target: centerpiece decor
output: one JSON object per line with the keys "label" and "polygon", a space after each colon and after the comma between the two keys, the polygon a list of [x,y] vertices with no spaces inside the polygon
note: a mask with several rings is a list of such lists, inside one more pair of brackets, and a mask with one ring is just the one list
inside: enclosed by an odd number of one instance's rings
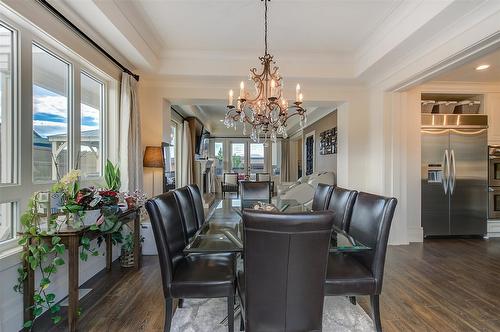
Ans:
{"label": "centerpiece decor", "polygon": [[[80,188],[80,170],[71,170],[54,184],[51,189],[49,195],[54,194],[61,201],[56,210],[52,205],[50,211],[44,215],[40,212],[45,203],[46,193],[42,195],[35,193],[29,201],[27,208],[21,217],[22,230],[18,243],[26,248],[21,257],[26,267],[18,268],[18,278],[17,283],[14,287],[15,291],[23,293],[23,284],[28,275],[27,268],[39,273],[40,281],[35,288],[34,305],[28,310],[32,310],[34,319],[38,318],[46,310],[50,312],[54,325],[60,322],[62,318],[59,314],[61,307],[57,304],[55,294],[49,290],[52,282],[51,278],[57,271],[59,267],[65,264],[64,255],[67,247],[61,242],[61,237],[57,236],[62,227],[71,227],[75,229],[83,229],[85,233],[81,238],[80,243],[81,250],[79,256],[81,260],[86,261],[90,255],[95,256],[99,255],[98,248],[92,248],[90,238],[85,236],[86,232],[98,232],[97,241],[98,247],[104,240],[104,235],[109,234],[113,245],[123,243],[124,238],[122,232],[123,224],[119,220],[120,210],[119,202],[121,196],[124,201],[125,209],[141,207],[145,200],[137,191],[132,194],[120,193],[120,169],[108,160],[106,164],[104,176],[106,183],[101,189],[92,186]],[[28,329],[32,329],[33,321],[26,321],[23,326]]]}
{"label": "centerpiece decor", "polygon": [[283,94],[283,77],[278,73],[278,69],[272,55],[268,53],[267,33],[268,31],[268,21],[267,17],[269,0],[260,0],[264,2],[265,10],[264,42],[265,46],[264,56],[259,57],[263,69],[259,74],[256,68],[250,69],[250,80],[254,83],[256,93],[253,97],[245,88],[243,80],[240,84],[240,93],[235,107],[233,103],[234,92],[230,89],[229,93],[227,111],[224,119],[224,123],[228,128],[232,127],[236,129],[236,125],[239,121],[243,128],[243,135],[247,135],[247,124],[250,128],[250,138],[255,142],[259,142],[262,135],[264,140],[264,145],[268,146],[268,139],[276,143],[277,136],[281,134],[284,139],[288,138],[287,127],[287,122],[289,118],[296,115],[300,117],[300,124],[303,127],[307,120],[306,115],[306,109],[302,108],[303,97],[299,83],[296,87],[296,91],[295,102],[290,106]]}

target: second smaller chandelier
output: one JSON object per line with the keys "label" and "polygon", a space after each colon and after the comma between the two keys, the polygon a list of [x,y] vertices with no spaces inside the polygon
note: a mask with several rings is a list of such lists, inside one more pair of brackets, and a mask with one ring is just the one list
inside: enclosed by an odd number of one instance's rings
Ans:
{"label": "second smaller chandelier", "polygon": [[249,135],[253,141],[258,142],[262,139],[267,146],[269,138],[272,142],[276,142],[277,136],[281,134],[284,139],[288,138],[287,127],[287,122],[289,118],[296,115],[300,117],[300,125],[303,126],[307,120],[305,110],[302,106],[303,98],[299,83],[296,87],[295,102],[290,106],[283,95],[283,79],[280,75],[272,55],[268,54],[267,39],[267,10],[268,0],[262,0],[265,4],[265,55],[259,58],[263,67],[262,72],[258,73],[256,68],[250,69],[250,78],[255,88],[255,95],[251,96],[250,92],[246,90],[243,80],[240,84],[240,93],[234,106],[234,94],[233,89],[229,91],[227,111],[224,119],[224,123],[228,128],[233,126],[236,130],[236,124],[241,123],[243,130],[243,135]]}

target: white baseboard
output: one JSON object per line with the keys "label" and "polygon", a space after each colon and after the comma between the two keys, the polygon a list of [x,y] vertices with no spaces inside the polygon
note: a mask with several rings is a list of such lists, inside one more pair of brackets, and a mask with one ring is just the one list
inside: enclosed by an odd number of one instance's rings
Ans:
{"label": "white baseboard", "polygon": [[493,238],[500,237],[500,220],[488,220],[487,225],[487,235],[489,238]]}
{"label": "white baseboard", "polygon": [[408,241],[411,242],[423,242],[423,228],[421,227],[409,227],[408,230]]}

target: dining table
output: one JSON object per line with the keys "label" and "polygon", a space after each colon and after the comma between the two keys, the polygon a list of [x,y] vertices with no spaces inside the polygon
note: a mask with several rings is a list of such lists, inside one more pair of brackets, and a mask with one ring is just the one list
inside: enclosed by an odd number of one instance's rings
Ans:
{"label": "dining table", "polygon": [[[311,212],[310,208],[307,204],[303,204],[294,200],[282,200],[275,198],[270,202],[263,202],[255,200],[249,201],[238,199],[229,199],[221,200],[213,210],[206,221],[189,241],[184,250],[185,254],[222,253],[240,253],[244,251],[244,246],[242,212],[245,209],[251,209],[264,210],[273,213],[302,213]],[[333,225],[331,240],[329,248],[329,252],[357,252],[370,251],[372,248],[364,244],[345,231]]]}

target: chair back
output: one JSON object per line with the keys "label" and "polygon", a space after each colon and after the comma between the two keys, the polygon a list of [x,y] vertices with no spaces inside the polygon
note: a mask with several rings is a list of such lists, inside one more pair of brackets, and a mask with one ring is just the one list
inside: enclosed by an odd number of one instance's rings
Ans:
{"label": "chair back", "polygon": [[329,244],[334,214],[330,211],[307,213],[273,213],[251,210],[243,210],[244,236],[244,269],[245,295],[244,300],[246,331],[320,331],[322,327],[322,319],[324,296],[324,288]]}
{"label": "chair back", "polygon": [[256,181],[271,181],[271,178],[270,173],[256,173]]}
{"label": "chair back", "polygon": [[334,225],[339,228],[348,232],[350,223],[353,210],[353,206],[357,196],[358,192],[354,190],[349,190],[337,186],[333,188],[331,196],[328,205],[327,209],[334,212]]}
{"label": "chair back", "polygon": [[187,186],[190,192],[194,205],[197,218],[198,226],[198,228],[205,223],[205,216],[202,197],[199,188],[196,184],[192,184]]}
{"label": "chair back", "polygon": [[329,202],[333,187],[332,185],[328,185],[323,183],[319,183],[316,188],[314,194],[312,203],[312,207],[311,207],[313,211],[321,211],[326,210]]}
{"label": "chair back", "polygon": [[149,215],[157,248],[160,265],[164,295],[166,298],[170,297],[170,285],[172,281],[174,266],[177,261],[184,256],[183,250],[185,246],[185,241],[180,208],[176,197],[173,192],[167,192],[147,201],[145,204],[146,209]]}
{"label": "chair back", "polygon": [[271,203],[271,190],[269,181],[240,181],[240,194],[242,205],[241,203],[242,208],[250,207],[253,204],[260,201],[260,202]]}
{"label": "chair back", "polygon": [[184,227],[186,242],[196,233],[199,228],[194,202],[190,191],[188,187],[184,185],[184,187],[177,189],[173,191],[176,196],[178,202],[182,213],[182,223]]}
{"label": "chair back", "polygon": [[385,260],[388,238],[393,217],[397,202],[396,198],[390,198],[362,192],[360,192],[355,201],[349,229],[349,234],[362,243],[372,248],[369,252],[365,252],[353,255],[367,268],[371,271],[376,281],[376,294],[380,294],[382,284]]}
{"label": "chair back", "polygon": [[238,173],[224,173],[223,180],[224,184],[237,185],[238,185]]}

